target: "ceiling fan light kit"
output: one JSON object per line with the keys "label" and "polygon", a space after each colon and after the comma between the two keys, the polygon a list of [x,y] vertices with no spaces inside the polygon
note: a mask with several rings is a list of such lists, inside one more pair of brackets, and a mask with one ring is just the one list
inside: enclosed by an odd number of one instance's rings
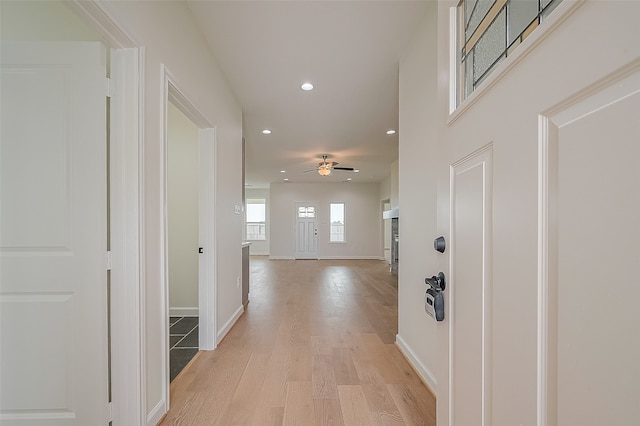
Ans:
{"label": "ceiling fan light kit", "polygon": [[313,169],[304,171],[301,173],[306,173],[316,171],[322,176],[327,176],[331,174],[333,170],[353,171],[358,172],[352,167],[335,167],[340,163],[331,161],[327,162],[328,155],[321,155],[322,161],[318,163],[317,167]]}
{"label": "ceiling fan light kit", "polygon": [[331,174],[331,170],[328,166],[326,167],[319,167],[318,169],[318,173],[323,176],[326,176]]}

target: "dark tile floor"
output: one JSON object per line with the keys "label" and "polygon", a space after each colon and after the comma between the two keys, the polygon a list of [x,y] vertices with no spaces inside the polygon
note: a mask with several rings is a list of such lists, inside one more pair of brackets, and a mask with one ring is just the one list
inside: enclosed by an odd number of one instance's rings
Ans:
{"label": "dark tile floor", "polygon": [[170,381],[174,381],[173,380],[195,355],[198,351],[199,346],[198,325],[199,317],[170,317]]}

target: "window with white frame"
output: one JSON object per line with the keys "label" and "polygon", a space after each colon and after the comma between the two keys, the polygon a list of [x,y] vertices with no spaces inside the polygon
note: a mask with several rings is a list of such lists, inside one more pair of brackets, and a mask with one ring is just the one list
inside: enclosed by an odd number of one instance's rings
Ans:
{"label": "window with white frame", "polygon": [[246,239],[249,241],[253,241],[266,240],[266,199],[246,199]]}
{"label": "window with white frame", "polygon": [[458,105],[472,93],[491,73],[500,61],[510,55],[525,38],[529,36],[562,0],[461,0],[457,7],[457,50],[458,62],[457,101]]}
{"label": "window with white frame", "polygon": [[330,242],[345,242],[345,203],[330,203]]}

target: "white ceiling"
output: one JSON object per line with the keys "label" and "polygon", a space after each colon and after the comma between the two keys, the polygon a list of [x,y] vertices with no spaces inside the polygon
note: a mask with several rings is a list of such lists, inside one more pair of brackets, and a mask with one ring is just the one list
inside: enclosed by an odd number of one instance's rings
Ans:
{"label": "white ceiling", "polygon": [[[292,182],[341,182],[350,177],[355,182],[379,182],[388,177],[391,163],[398,159],[398,134],[390,136],[385,133],[388,129],[398,129],[398,60],[415,28],[424,16],[426,3],[421,1],[237,1],[188,1],[189,7],[243,108],[246,145],[246,181],[249,187],[262,188],[287,178]],[[341,167],[354,167],[361,172],[335,171],[329,176],[324,177],[315,172],[300,173],[317,165],[322,154],[329,154],[329,160],[339,162]],[[316,87],[310,92],[301,91],[300,84],[309,81]],[[273,133],[265,136],[260,132],[267,127]]]}

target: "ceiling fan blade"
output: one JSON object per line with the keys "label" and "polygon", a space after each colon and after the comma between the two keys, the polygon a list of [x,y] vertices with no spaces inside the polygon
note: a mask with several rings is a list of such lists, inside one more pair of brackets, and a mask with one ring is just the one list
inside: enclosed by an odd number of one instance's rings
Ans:
{"label": "ceiling fan blade", "polygon": [[319,169],[315,168],[314,169],[306,170],[300,172],[300,173],[304,173],[315,172]]}
{"label": "ceiling fan blade", "polygon": [[333,167],[333,170],[339,170],[352,171],[355,169],[352,167]]}

